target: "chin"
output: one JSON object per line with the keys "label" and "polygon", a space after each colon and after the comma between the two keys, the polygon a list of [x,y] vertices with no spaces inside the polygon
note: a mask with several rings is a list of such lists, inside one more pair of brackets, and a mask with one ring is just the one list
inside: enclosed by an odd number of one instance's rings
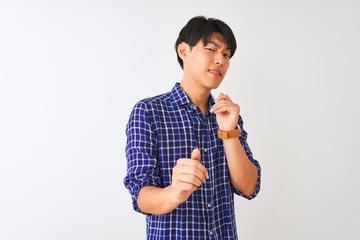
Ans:
{"label": "chin", "polygon": [[209,84],[208,87],[211,89],[216,89],[220,86],[221,82],[221,79],[220,81]]}
{"label": "chin", "polygon": [[210,89],[216,89],[221,85],[219,84],[215,86]]}

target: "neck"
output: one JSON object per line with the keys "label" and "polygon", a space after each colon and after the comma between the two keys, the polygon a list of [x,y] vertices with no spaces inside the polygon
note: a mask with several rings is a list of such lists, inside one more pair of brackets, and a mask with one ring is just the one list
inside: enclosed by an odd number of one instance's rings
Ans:
{"label": "neck", "polygon": [[199,107],[203,114],[204,116],[208,106],[208,101],[210,93],[210,89],[207,89],[202,86],[192,83],[189,82],[183,79],[181,83],[180,82],[180,86],[184,91],[195,106]]}

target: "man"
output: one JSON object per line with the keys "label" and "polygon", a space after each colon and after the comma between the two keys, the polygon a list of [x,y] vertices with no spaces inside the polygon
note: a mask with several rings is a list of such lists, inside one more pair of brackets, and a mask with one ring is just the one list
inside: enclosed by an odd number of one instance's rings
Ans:
{"label": "man", "polygon": [[239,115],[240,109],[226,94],[220,94],[215,101],[210,92],[218,87],[224,78],[229,66],[229,61],[236,51],[236,40],[230,28],[223,21],[202,17],[194,17],[181,31],[175,46],[180,65],[183,69],[183,77],[181,83],[176,83],[173,89],[168,93],[138,101],[132,112],[126,129],[127,137],[126,154],[128,162],[124,183],[132,195],[134,210],[147,215],[147,239],[237,239],[233,193],[249,199],[254,198],[259,191],[261,170],[258,162],[254,160],[250,149],[246,141],[247,135],[243,128],[243,121]]}

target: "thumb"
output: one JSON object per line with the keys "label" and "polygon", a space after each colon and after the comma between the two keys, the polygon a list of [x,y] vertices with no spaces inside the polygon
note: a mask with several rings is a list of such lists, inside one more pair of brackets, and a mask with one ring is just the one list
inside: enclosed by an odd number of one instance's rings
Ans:
{"label": "thumb", "polygon": [[191,158],[191,159],[200,161],[200,150],[196,148],[192,151]]}

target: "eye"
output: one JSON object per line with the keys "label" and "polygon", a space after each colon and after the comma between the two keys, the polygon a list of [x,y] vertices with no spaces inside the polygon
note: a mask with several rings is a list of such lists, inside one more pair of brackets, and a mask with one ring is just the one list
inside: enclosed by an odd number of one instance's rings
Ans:
{"label": "eye", "polygon": [[225,57],[229,59],[230,59],[230,54],[225,53],[224,56]]}
{"label": "eye", "polygon": [[215,50],[211,48],[205,48],[211,52],[215,52]]}

